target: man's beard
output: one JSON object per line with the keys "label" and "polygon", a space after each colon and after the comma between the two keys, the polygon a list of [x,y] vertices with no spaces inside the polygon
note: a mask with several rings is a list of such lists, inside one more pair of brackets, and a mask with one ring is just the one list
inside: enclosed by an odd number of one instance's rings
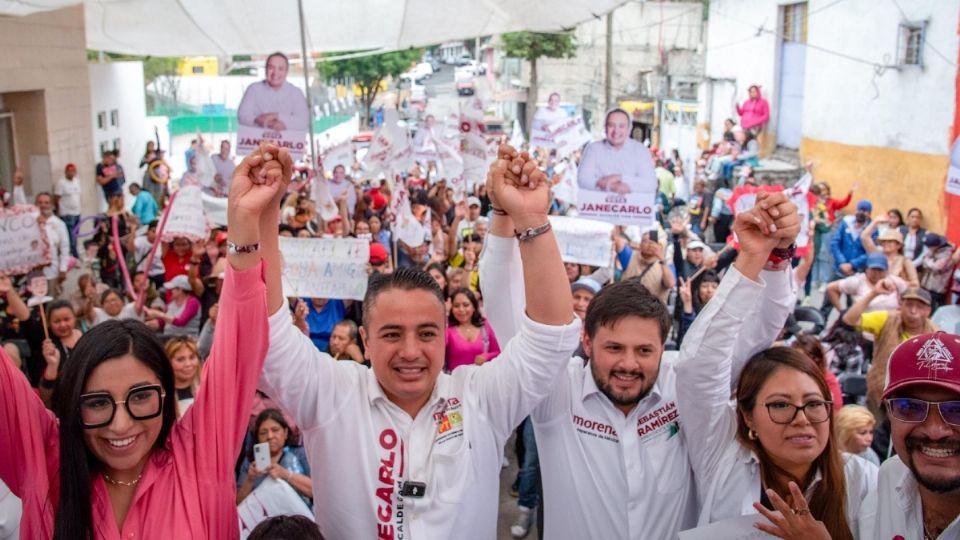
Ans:
{"label": "man's beard", "polygon": [[[606,380],[602,380],[596,370],[596,366],[591,363],[591,371],[598,388],[614,405],[621,406],[631,406],[635,405],[645,397],[649,393],[652,388],[653,384],[647,385],[647,377],[642,371],[636,370],[629,370],[615,369],[610,372],[609,376]],[[609,380],[618,374],[633,375],[638,375],[640,383],[640,389],[633,395],[616,392],[613,388]]]}
{"label": "man's beard", "polygon": [[[935,493],[950,493],[960,490],[960,473],[951,478],[932,478],[921,474],[918,470],[913,460],[912,456],[914,451],[921,452],[920,447],[926,443],[934,444],[928,439],[923,439],[915,437],[908,437],[905,442],[908,454],[906,464],[913,474],[918,483],[927,489]],[[945,444],[941,440],[938,444]]]}

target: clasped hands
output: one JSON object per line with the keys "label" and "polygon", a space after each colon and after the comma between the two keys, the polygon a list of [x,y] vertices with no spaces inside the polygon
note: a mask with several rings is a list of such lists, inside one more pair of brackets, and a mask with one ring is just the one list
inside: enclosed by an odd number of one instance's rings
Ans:
{"label": "clasped hands", "polygon": [[513,219],[515,226],[519,229],[541,225],[546,221],[550,200],[549,182],[546,174],[539,169],[539,164],[526,152],[520,152],[508,145],[501,145],[498,151],[498,158],[490,167],[487,178],[488,193],[494,208],[503,211]]}

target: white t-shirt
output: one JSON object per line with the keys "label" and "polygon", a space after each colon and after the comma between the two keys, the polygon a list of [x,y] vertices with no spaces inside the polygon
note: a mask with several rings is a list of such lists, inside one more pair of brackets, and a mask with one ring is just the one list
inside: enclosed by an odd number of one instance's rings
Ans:
{"label": "white t-shirt", "polygon": [[80,198],[81,190],[79,178],[75,177],[71,181],[64,178],[59,179],[54,188],[54,194],[59,197],[59,216],[79,216],[81,213],[81,202]]}
{"label": "white t-shirt", "polygon": [[[146,235],[141,235],[136,238],[134,243],[135,253],[135,258],[137,263],[137,271],[144,271],[147,263],[148,254],[152,246]],[[156,255],[155,253],[150,271],[148,272],[148,276],[164,275],[165,269],[162,260],[162,256],[159,246]]]}
{"label": "white t-shirt", "polygon": [[211,158],[213,162],[216,173],[220,175],[227,189],[229,189],[230,183],[232,179],[233,172],[236,167],[233,156],[228,156],[228,158],[224,159],[218,154],[214,154]]}
{"label": "white t-shirt", "polygon": [[[900,305],[899,296],[907,287],[908,285],[903,279],[897,276],[887,276],[896,284],[897,292],[877,296],[868,304],[866,312],[879,311],[894,311],[898,310]],[[866,295],[873,289],[873,285],[869,283],[864,273],[859,273],[846,277],[839,281],[839,288],[841,292],[850,296],[856,301]]]}
{"label": "white t-shirt", "polygon": [[[883,463],[880,469],[877,489],[867,497],[863,504],[864,509],[860,517],[860,539],[885,539],[924,540],[925,536],[924,532],[922,502],[918,490],[918,484],[912,473],[902,462],[898,456],[894,456]],[[960,517],[956,517],[940,535],[938,539],[953,540],[960,538]]]}
{"label": "white t-shirt", "polygon": [[238,121],[240,125],[256,127],[255,119],[263,113],[276,113],[279,120],[283,122],[287,130],[307,130],[310,116],[305,97],[302,91],[286,81],[279,89],[274,89],[265,80],[250,85],[246,91],[238,108]]}

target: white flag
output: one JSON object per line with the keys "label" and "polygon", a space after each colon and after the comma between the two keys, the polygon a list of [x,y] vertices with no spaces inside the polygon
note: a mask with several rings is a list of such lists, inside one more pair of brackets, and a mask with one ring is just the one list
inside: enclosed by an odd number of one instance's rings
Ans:
{"label": "white flag", "polygon": [[339,210],[335,201],[332,196],[326,179],[319,176],[314,179],[312,185],[311,196],[316,206],[319,216],[325,221],[329,221],[335,218],[339,214]]}
{"label": "white flag", "polygon": [[522,130],[518,119],[514,119],[512,126],[512,130],[511,137],[509,141],[510,146],[518,150],[520,149],[525,142]]}

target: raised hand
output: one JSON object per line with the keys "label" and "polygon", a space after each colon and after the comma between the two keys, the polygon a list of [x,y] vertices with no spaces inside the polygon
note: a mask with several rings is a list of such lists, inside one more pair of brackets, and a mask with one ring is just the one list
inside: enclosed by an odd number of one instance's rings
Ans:
{"label": "raised hand", "polygon": [[[293,163],[288,151],[271,144],[261,144],[260,148],[244,158],[234,171],[229,197],[229,210],[231,214],[256,220],[273,199],[277,192],[284,189],[292,176]],[[242,223],[231,221],[231,225],[236,226]],[[234,226],[227,229],[232,230]]]}
{"label": "raised hand", "polygon": [[874,285],[873,292],[878,295],[883,295],[895,293],[897,290],[896,286],[890,278],[885,278],[880,280]]}
{"label": "raised hand", "polygon": [[796,483],[790,481],[789,486],[794,507],[792,508],[773,490],[769,489],[765,492],[776,510],[771,511],[759,503],[754,503],[755,509],[768,519],[772,525],[764,523],[756,523],[755,528],[782,539],[799,540],[829,540],[831,537],[823,522],[816,520],[811,514],[807,503]]}
{"label": "raised hand", "polygon": [[540,226],[545,222],[550,200],[548,182],[544,173],[540,171],[535,161],[526,156],[526,161],[522,155],[510,162],[504,159],[499,159],[491,166],[488,176],[488,185],[491,196],[499,204],[501,209],[508,213],[519,228]]}

